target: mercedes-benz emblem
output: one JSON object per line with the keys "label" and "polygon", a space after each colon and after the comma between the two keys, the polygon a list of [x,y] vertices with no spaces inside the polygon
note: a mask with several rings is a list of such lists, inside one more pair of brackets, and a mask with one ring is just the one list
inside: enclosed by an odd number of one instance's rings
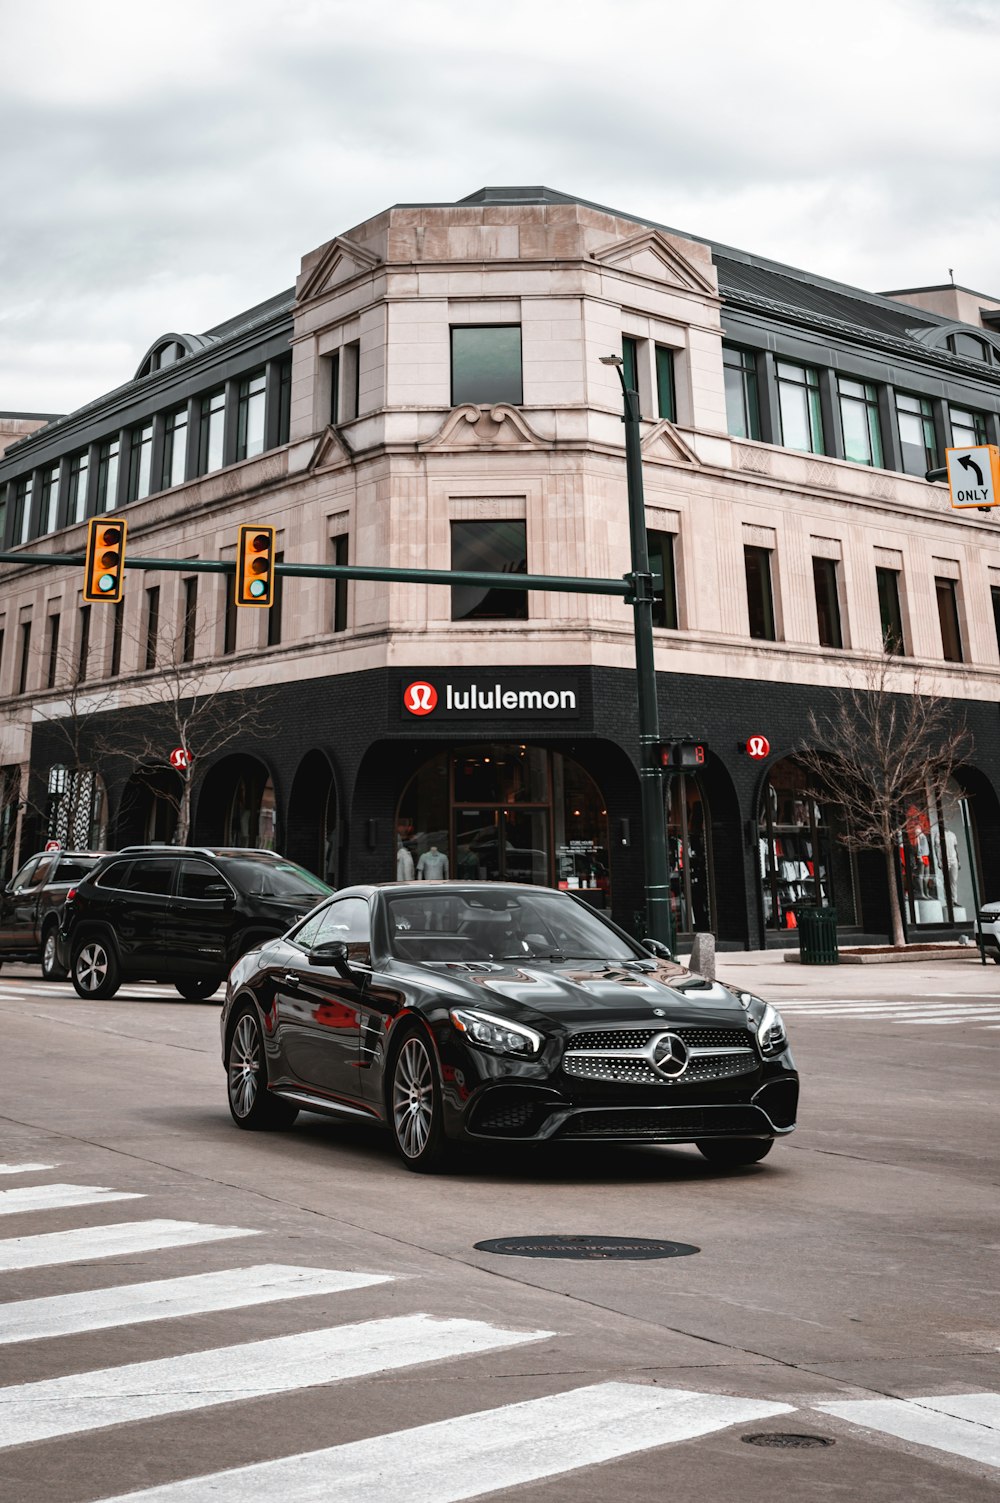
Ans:
{"label": "mercedes-benz emblem", "polygon": [[683,1040],[674,1033],[663,1033],[653,1042],[653,1065],[658,1072],[670,1078],[675,1078],[683,1074],[687,1067],[689,1059],[688,1049]]}

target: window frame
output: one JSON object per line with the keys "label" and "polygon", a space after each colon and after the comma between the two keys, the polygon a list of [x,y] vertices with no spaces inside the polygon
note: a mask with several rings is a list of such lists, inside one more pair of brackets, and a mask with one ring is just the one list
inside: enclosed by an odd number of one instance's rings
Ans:
{"label": "window frame", "polygon": [[[778,418],[782,446],[800,453],[825,454],[825,439],[822,416],[819,372],[817,368],[782,359],[775,358]],[[791,443],[786,432],[786,411],[784,403],[784,395],[793,391],[802,394],[802,407],[808,439],[807,447]],[[793,371],[800,373],[802,380],[785,373]]]}
{"label": "window frame", "polygon": [[[844,457],[848,462],[861,464],[871,468],[884,468],[884,447],[878,403],[878,393],[876,384],[838,373],[836,391],[843,439]],[[865,415],[865,424],[868,458],[860,458],[848,453],[848,439],[845,421],[845,403],[853,404],[850,409],[861,408]],[[851,386],[858,388],[861,394],[845,390]]]}
{"label": "window frame", "polygon": [[844,650],[843,614],[841,599],[839,561],[829,557],[813,555],[812,566],[819,646],[831,650]]}
{"label": "window frame", "polygon": [[[778,623],[775,605],[774,576],[772,557],[775,550],[764,546],[744,543],[744,571],[746,584],[748,611],[748,630],[751,641],[778,641]],[[758,566],[757,576],[762,587],[759,602],[762,608],[759,615],[765,630],[754,632],[755,606],[751,566],[752,562]]]}
{"label": "window frame", "polygon": [[[934,423],[933,409],[930,399],[918,394],[896,390],[894,394],[894,407],[903,473],[923,478],[927,470],[937,467],[937,441]],[[904,437],[904,421],[908,419],[915,419],[920,426],[922,437],[921,445],[923,460],[913,469],[907,462],[907,449],[915,449],[917,445]],[[907,408],[904,403],[917,404]]]}
{"label": "window frame", "polygon": [[[505,322],[485,323],[455,323],[449,326],[450,400],[452,407],[468,404],[483,406],[502,404],[514,406],[523,406],[523,334],[521,322]],[[483,333],[488,330],[499,331],[517,331],[517,359],[516,384],[511,381],[511,391],[489,396],[484,388],[479,395],[473,395],[464,391],[462,384],[470,379],[462,373],[456,380],[456,335],[461,344],[461,336],[473,333]]]}
{"label": "window frame", "polygon": [[[761,421],[760,386],[757,365],[757,353],[750,349],[722,340],[724,388],[728,434],[734,438],[761,441]],[[740,428],[733,427],[734,404],[730,398],[738,393],[741,411]],[[738,382],[730,382],[727,371],[736,371],[739,377]]]}
{"label": "window frame", "polygon": [[[527,591],[485,589],[480,602],[456,615],[458,592],[477,590],[477,586],[462,584],[451,586],[451,621],[457,623],[482,622],[527,621],[530,617]],[[498,566],[481,572],[527,574],[527,521],[523,518],[456,520],[449,522],[450,566],[452,570],[468,570],[469,566],[455,561],[456,549],[456,537],[461,537],[458,529],[521,528],[523,538],[523,554],[518,568],[504,568],[502,559]],[[494,604],[510,601],[510,608],[502,611],[494,608],[484,609],[494,595],[499,597]],[[469,530],[469,542],[475,535]]]}
{"label": "window frame", "polygon": [[[934,575],[937,610],[942,643],[942,654],[945,662],[965,663],[964,645],[961,628],[961,620],[958,585],[959,581],[949,576],[940,576]],[[947,602],[950,618],[946,620],[944,602]],[[951,644],[958,650],[954,653],[948,652]]]}

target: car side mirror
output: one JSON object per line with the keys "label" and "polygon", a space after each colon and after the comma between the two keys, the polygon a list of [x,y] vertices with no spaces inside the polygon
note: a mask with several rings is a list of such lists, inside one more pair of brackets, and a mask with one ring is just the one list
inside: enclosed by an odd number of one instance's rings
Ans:
{"label": "car side mirror", "polygon": [[231,906],[234,900],[233,893],[226,882],[207,882],[204,889],[204,898],[221,900],[223,908]]}
{"label": "car side mirror", "polygon": [[673,958],[672,952],[668,946],[659,940],[648,938],[642,941],[642,946],[647,952],[656,957],[669,960]]}
{"label": "car side mirror", "polygon": [[348,961],[348,947],[345,942],[336,940],[321,943],[312,947],[308,953],[309,965],[333,967],[345,980],[356,981]]}

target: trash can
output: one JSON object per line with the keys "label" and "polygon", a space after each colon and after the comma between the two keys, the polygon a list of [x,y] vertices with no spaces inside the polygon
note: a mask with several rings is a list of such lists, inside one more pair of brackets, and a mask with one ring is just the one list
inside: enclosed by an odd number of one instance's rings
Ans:
{"label": "trash can", "polygon": [[801,964],[826,965],[839,963],[839,951],[837,937],[837,912],[835,908],[796,905],[795,910],[799,941]]}

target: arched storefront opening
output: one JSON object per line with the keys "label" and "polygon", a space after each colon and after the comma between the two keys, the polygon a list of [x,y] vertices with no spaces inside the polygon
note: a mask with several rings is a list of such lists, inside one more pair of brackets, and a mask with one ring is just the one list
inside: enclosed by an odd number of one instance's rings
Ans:
{"label": "arched storefront opening", "polygon": [[274,785],[268,768],[256,758],[241,754],[224,758],[210,769],[199,794],[194,824],[198,836],[194,842],[243,848],[277,849],[276,799]]}
{"label": "arched storefront opening", "polygon": [[176,829],[178,806],[181,791],[179,778],[172,769],[165,767],[152,767],[138,770],[129,777],[123,789],[116,826],[117,845],[138,844],[168,844],[173,841]]}
{"label": "arched storefront opening", "polygon": [[[905,918],[908,925],[961,925],[974,922],[975,904],[970,854],[959,802],[964,790],[952,778],[943,796],[936,798],[930,789],[923,798],[911,800],[899,838],[899,858]],[[973,826],[973,861],[975,857],[975,801],[969,800],[970,820]]]}
{"label": "arched storefront opening", "polygon": [[583,767],[569,756],[540,747],[514,743],[456,747],[430,757],[408,782],[398,804],[395,823],[395,859],[386,875],[401,880],[451,877],[464,880],[506,880],[574,889],[602,908],[609,903],[608,811],[600,789]]}
{"label": "arched storefront opening", "polygon": [[711,832],[711,814],[701,778],[695,773],[679,772],[671,777],[667,795],[666,812],[672,916],[675,934],[689,935],[699,931],[716,933]]}
{"label": "arched storefront opening", "polygon": [[838,926],[853,927],[858,923],[856,861],[840,841],[842,826],[836,809],[809,796],[805,771],[791,758],[785,758],[772,766],[762,788],[758,828],[759,870],[762,892],[762,908],[765,928],[772,931],[796,929],[795,905],[800,904],[837,908]]}
{"label": "arched storefront opening", "polygon": [[322,751],[310,751],[302,760],[293,778],[289,799],[287,829],[284,855],[321,877],[333,888],[337,885],[338,857],[338,802],[333,770],[327,756]]}

